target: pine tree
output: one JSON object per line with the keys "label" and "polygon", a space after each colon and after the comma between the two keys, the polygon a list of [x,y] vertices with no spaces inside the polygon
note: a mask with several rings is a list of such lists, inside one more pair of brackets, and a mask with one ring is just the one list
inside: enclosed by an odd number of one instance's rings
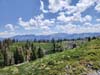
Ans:
{"label": "pine tree", "polygon": [[3,55],[0,51],[0,66],[1,68],[4,64],[3,65],[4,61]]}
{"label": "pine tree", "polygon": [[91,37],[87,37],[87,40],[90,42],[91,41]]}
{"label": "pine tree", "polygon": [[3,42],[6,46],[7,47],[11,45],[12,44],[12,40],[8,38],[9,39],[5,39]]}
{"label": "pine tree", "polygon": [[38,58],[42,58],[44,55],[43,49],[40,47],[39,46],[37,53]]}
{"label": "pine tree", "polygon": [[4,66],[8,66],[9,65],[9,61],[8,52],[8,48],[4,48],[3,52],[4,62]]}
{"label": "pine tree", "polygon": [[51,41],[53,46],[52,49],[52,53],[55,53],[56,51],[56,42],[53,38]]}
{"label": "pine tree", "polygon": [[0,41],[0,48],[1,50],[4,46],[3,47],[3,42]]}
{"label": "pine tree", "polygon": [[61,41],[60,39],[59,46],[59,52],[62,52],[64,50],[63,45],[62,39]]}
{"label": "pine tree", "polygon": [[35,60],[37,58],[36,55],[36,48],[32,43],[31,46],[31,52],[32,50],[30,58],[31,60]]}
{"label": "pine tree", "polygon": [[27,40],[25,46],[26,49],[29,49],[31,45],[30,41]]}
{"label": "pine tree", "polygon": [[24,62],[24,57],[23,52],[21,48],[16,48],[15,53],[14,51],[14,56],[15,64],[21,63]]}

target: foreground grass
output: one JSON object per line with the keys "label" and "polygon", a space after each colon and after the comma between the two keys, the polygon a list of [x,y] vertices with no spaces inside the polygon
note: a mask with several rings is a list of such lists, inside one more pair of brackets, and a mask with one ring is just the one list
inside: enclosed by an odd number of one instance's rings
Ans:
{"label": "foreground grass", "polygon": [[98,39],[96,39],[81,45],[81,47],[74,49],[70,50],[66,50],[60,53],[51,54],[44,57],[40,59],[30,62],[26,62],[22,64],[12,66],[3,68],[4,69],[0,69],[0,75],[67,75],[65,74],[74,75],[86,75],[90,72],[92,72],[100,69],[100,40]]}

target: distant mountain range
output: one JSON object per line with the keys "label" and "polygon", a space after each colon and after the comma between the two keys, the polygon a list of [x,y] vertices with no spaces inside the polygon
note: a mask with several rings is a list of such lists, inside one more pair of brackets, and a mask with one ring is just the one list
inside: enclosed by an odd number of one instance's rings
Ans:
{"label": "distant mountain range", "polygon": [[[13,39],[21,41],[32,40],[36,39],[37,40],[50,40],[54,38],[55,40],[60,39],[74,39],[81,38],[90,37],[97,36],[95,37],[100,36],[100,33],[88,33],[74,34],[60,33],[55,33],[57,34],[45,35],[18,35],[10,38]],[[5,38],[0,38],[0,40],[3,40]]]}

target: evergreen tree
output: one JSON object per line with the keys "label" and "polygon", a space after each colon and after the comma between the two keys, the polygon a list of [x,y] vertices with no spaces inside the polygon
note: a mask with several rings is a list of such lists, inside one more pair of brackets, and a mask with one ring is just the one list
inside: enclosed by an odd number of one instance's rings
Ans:
{"label": "evergreen tree", "polygon": [[31,45],[31,42],[27,40],[25,46],[26,49],[29,49]]}
{"label": "evergreen tree", "polygon": [[0,51],[0,66],[1,68],[4,64],[3,65],[4,61],[3,55]]}
{"label": "evergreen tree", "polygon": [[44,55],[43,49],[40,47],[39,46],[37,53],[38,58],[42,58]]}
{"label": "evergreen tree", "polygon": [[4,62],[4,66],[8,66],[9,64],[9,59],[8,52],[8,48],[4,48],[3,51]]}
{"label": "evergreen tree", "polygon": [[31,53],[31,58],[30,56],[31,60],[35,60],[37,58],[36,55],[36,48],[32,43],[31,48],[32,52]]}
{"label": "evergreen tree", "polygon": [[3,42],[0,41],[0,49],[4,48],[3,47]]}
{"label": "evergreen tree", "polygon": [[74,42],[73,47],[74,48],[78,47],[77,46]]}
{"label": "evergreen tree", "polygon": [[52,53],[55,53],[56,51],[56,42],[53,38],[51,41],[53,46],[52,49]]}
{"label": "evergreen tree", "polygon": [[24,62],[24,57],[23,52],[21,48],[16,48],[15,53],[14,51],[14,56],[15,64],[21,63]]}
{"label": "evergreen tree", "polygon": [[91,39],[90,37],[86,37],[86,38],[90,43]]}
{"label": "evergreen tree", "polygon": [[63,40],[60,40],[60,44],[59,49],[60,47],[59,51],[62,52],[64,49],[63,44]]}
{"label": "evergreen tree", "polygon": [[94,35],[92,38],[93,40],[97,38],[95,37]]}
{"label": "evergreen tree", "polygon": [[11,45],[12,44],[12,40],[8,38],[9,39],[6,39],[3,41],[6,46],[7,47]]}

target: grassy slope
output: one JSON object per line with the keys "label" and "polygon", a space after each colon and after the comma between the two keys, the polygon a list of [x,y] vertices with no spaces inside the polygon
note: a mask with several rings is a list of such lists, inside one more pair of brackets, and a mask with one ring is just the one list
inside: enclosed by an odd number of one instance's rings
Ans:
{"label": "grassy slope", "polygon": [[78,75],[87,74],[88,72],[92,72],[91,71],[100,69],[100,39],[96,39],[98,40],[93,40],[90,42],[88,42],[84,44],[82,44],[80,48],[75,49],[71,50],[67,50],[63,52],[54,54],[48,55],[41,59],[39,59],[35,61],[29,63],[25,63],[20,65],[13,65],[15,66],[6,67],[2,69],[0,69],[0,75],[64,75],[69,73],[71,75]]}

